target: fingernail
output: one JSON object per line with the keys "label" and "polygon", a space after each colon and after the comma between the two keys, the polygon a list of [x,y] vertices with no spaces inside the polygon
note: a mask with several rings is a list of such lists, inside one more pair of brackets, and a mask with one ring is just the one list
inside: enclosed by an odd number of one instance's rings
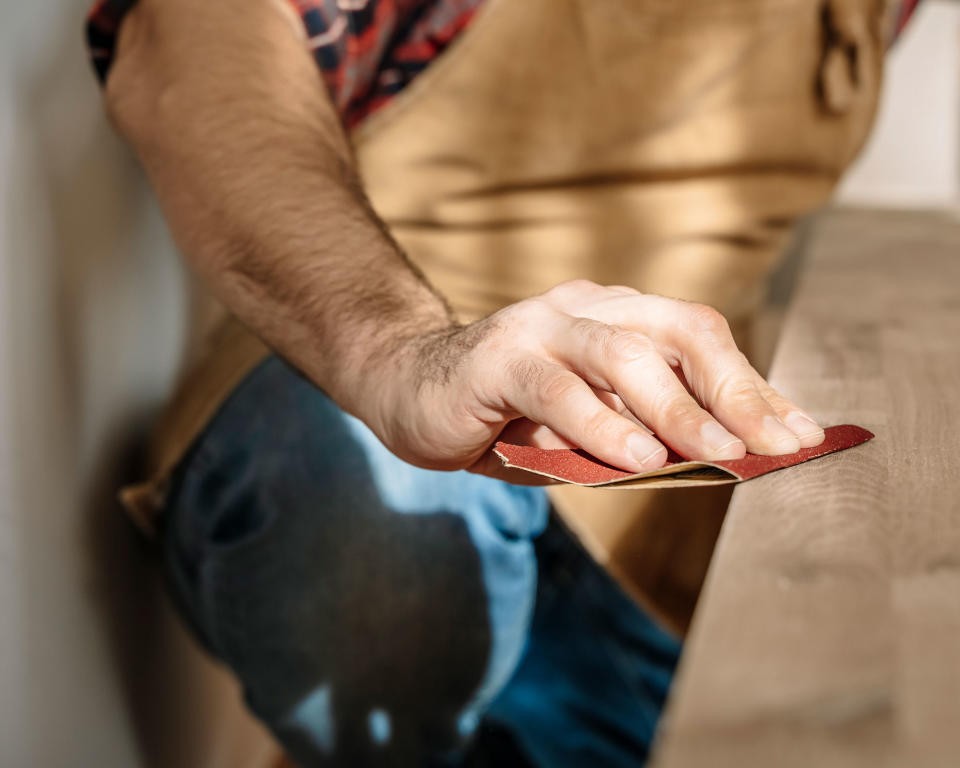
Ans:
{"label": "fingernail", "polygon": [[714,455],[710,458],[719,459],[732,459],[741,458],[745,455],[746,449],[742,441],[724,428],[718,422],[708,421],[701,428],[701,437]]}
{"label": "fingernail", "polygon": [[770,444],[785,453],[793,453],[800,449],[798,436],[779,419],[772,416],[766,416],[763,420],[764,431]]}
{"label": "fingernail", "polygon": [[[627,439],[628,448],[636,460],[642,465],[653,464],[656,466],[662,464],[666,454],[666,449],[655,440],[644,433],[636,432],[630,434]],[[662,455],[662,458],[654,464],[654,460]]]}
{"label": "fingernail", "polygon": [[824,430],[814,421],[808,416],[802,412],[798,411],[793,411],[784,418],[784,422],[798,437],[802,439],[818,437],[824,434]]}

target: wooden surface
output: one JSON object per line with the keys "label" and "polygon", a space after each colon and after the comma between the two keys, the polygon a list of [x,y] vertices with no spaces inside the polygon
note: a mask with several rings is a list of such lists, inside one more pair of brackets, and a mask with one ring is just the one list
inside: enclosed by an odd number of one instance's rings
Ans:
{"label": "wooden surface", "polygon": [[655,752],[656,768],[786,766],[960,766],[960,217],[944,213],[901,213],[839,210],[825,214],[817,224],[772,369],[771,381],[827,424],[853,422],[876,432],[877,438],[864,446],[758,479],[737,488],[707,578]]}

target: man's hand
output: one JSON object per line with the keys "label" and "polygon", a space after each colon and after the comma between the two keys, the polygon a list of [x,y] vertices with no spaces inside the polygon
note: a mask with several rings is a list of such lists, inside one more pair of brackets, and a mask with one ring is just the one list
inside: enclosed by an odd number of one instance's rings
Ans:
{"label": "man's hand", "polygon": [[499,476],[501,463],[486,451],[505,427],[526,432],[533,443],[545,447],[574,445],[615,466],[635,472],[655,469],[666,461],[665,443],[686,457],[709,460],[741,458],[746,452],[768,455],[787,454],[823,441],[824,431],[798,407],[772,389],[738,351],[724,318],[710,307],[640,293],[626,287],[602,287],[584,280],[563,284],[538,297],[515,304],[474,325],[415,337],[400,345],[393,361],[373,360],[367,370],[383,385],[361,414],[391,450],[412,464],[439,469],[467,468]]}
{"label": "man's hand", "polygon": [[661,440],[689,458],[739,458],[745,450],[767,454],[788,453],[823,440],[822,430],[766,384],[738,352],[722,318],[710,308],[583,282],[565,284],[467,327],[454,326],[444,302],[411,266],[364,200],[339,119],[300,31],[275,0],[196,3],[191,0],[139,0],[123,23],[116,60],[108,82],[108,105],[115,124],[136,150],[147,170],[183,254],[216,295],[244,322],[344,408],[364,419],[394,453],[420,466],[499,473],[487,450],[504,429],[523,432],[538,445],[576,445],[620,468],[639,471],[661,466],[666,456]]}

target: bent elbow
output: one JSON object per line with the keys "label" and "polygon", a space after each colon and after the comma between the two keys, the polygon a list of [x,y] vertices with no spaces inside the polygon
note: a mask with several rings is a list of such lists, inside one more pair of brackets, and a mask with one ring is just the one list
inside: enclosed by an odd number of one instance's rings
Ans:
{"label": "bent elbow", "polygon": [[134,5],[121,22],[114,57],[104,83],[104,97],[107,116],[118,133],[132,143],[139,143],[144,132],[157,123],[162,85],[157,79],[158,68],[156,64],[158,56],[154,35],[150,34],[151,12],[148,3],[142,2]]}

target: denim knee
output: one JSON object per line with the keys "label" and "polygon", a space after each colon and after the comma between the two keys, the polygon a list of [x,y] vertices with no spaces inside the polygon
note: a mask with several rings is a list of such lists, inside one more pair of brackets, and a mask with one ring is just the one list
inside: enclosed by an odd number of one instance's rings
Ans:
{"label": "denim knee", "polygon": [[536,566],[531,540],[546,524],[547,502],[542,491],[516,488],[465,473],[436,473],[409,466],[389,454],[369,431],[276,359],[259,368],[222,409],[176,476],[164,534],[171,585],[188,619],[215,654],[237,672],[250,703],[303,765],[415,760],[456,749],[470,733],[483,709],[507,682],[524,648],[536,586]]}

